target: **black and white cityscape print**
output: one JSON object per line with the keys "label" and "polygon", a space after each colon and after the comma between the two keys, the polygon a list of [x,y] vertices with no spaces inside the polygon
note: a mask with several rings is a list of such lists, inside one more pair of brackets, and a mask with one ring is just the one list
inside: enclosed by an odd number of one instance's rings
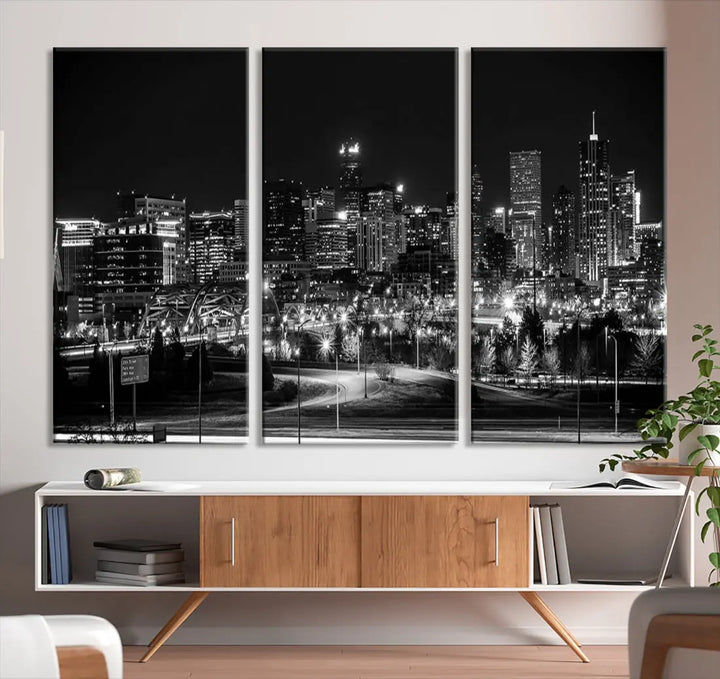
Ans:
{"label": "black and white cityscape print", "polygon": [[265,441],[449,441],[457,438],[456,369],[457,321],[456,74],[456,49],[264,49],[263,54],[263,355],[262,378]]}
{"label": "black and white cityscape print", "polygon": [[245,49],[59,49],[54,52],[53,374],[54,440],[68,442],[243,442],[247,436],[247,395],[248,288],[247,121],[247,58]]}
{"label": "black and white cityscape print", "polygon": [[472,412],[473,440],[600,442],[637,439],[635,424],[645,411],[663,401],[666,325],[664,190],[664,50],[517,50],[479,49],[472,52],[472,171],[471,182],[472,276]]}

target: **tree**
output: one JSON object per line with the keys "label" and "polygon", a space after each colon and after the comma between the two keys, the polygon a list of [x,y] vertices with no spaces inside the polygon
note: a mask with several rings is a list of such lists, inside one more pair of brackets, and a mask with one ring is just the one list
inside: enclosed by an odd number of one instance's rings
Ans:
{"label": "tree", "polygon": [[538,366],[538,353],[536,348],[530,337],[528,335],[524,341],[521,349],[518,367],[519,372],[523,374],[527,381],[528,385],[530,385],[532,381],[532,376]]}
{"label": "tree", "polygon": [[201,360],[202,381],[203,385],[207,385],[213,382],[213,371],[209,360],[204,340],[192,353],[187,363],[188,379],[188,384],[197,385],[200,374],[200,368],[197,361]]}
{"label": "tree", "polygon": [[262,392],[273,390],[275,380],[271,364],[266,354],[264,352],[262,355]]}
{"label": "tree", "polygon": [[506,377],[514,373],[516,366],[516,358],[514,349],[511,347],[506,347],[501,353],[499,361],[500,372]]}
{"label": "tree", "polygon": [[538,311],[527,305],[523,311],[519,327],[519,338],[522,343],[528,337],[537,349],[543,346],[544,323]]}
{"label": "tree", "polygon": [[165,352],[164,339],[160,328],[156,326],[153,333],[151,350],[150,355],[150,366],[153,371],[162,369],[163,367],[165,356]]}
{"label": "tree", "polygon": [[555,384],[561,371],[561,361],[559,352],[556,347],[550,347],[545,353],[542,360],[542,369],[549,375],[551,384]]}
{"label": "tree", "polygon": [[358,333],[352,333],[350,332],[343,335],[341,347],[341,353],[349,360],[357,360],[360,347],[359,337]]}
{"label": "tree", "polygon": [[589,370],[591,362],[591,356],[588,347],[583,343],[579,348],[579,352],[576,353],[574,364],[574,370],[576,378],[581,381],[585,378]]}
{"label": "tree", "polygon": [[659,335],[645,334],[638,337],[635,342],[634,347],[634,355],[631,364],[632,371],[645,380],[646,385],[649,377],[657,377],[662,375],[662,344]]}
{"label": "tree", "polygon": [[496,350],[489,337],[485,337],[479,345],[476,356],[476,364],[478,367],[481,377],[487,375],[491,374],[495,366],[497,355]]}

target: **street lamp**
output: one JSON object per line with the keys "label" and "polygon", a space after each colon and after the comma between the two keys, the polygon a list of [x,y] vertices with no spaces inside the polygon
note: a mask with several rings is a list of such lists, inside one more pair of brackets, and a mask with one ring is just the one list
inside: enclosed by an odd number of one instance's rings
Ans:
{"label": "street lamp", "polygon": [[201,323],[198,323],[198,333],[199,337],[198,352],[198,434],[199,438],[197,442],[202,443],[202,359],[203,337],[203,328]]}
{"label": "street lamp", "polygon": [[[581,410],[580,399],[581,385],[582,367],[580,359],[580,338],[581,318],[583,313],[589,309],[588,305],[583,305],[578,308],[576,320],[577,326],[577,338],[576,361],[577,365],[576,398],[577,435],[577,442],[581,444]],[[597,309],[600,304],[600,299],[596,297],[593,301],[593,306]]]}
{"label": "street lamp", "polygon": [[297,441],[299,445],[301,442],[301,396],[300,392],[301,384],[300,363],[301,351],[299,341],[300,343],[300,332],[305,324],[314,319],[308,318],[297,327],[296,334],[298,345],[295,350],[295,355],[297,359]]}
{"label": "street lamp", "polygon": [[328,355],[332,347],[335,357],[336,379],[336,429],[338,432],[340,428],[339,407],[339,360],[337,347],[333,345],[327,337],[322,342],[322,349],[326,356]]}
{"label": "street lamp", "polygon": [[617,338],[613,335],[609,335],[609,339],[612,339],[614,343],[614,401],[613,405],[614,417],[614,432],[616,436],[618,433],[618,417],[619,411],[618,388],[618,351]]}
{"label": "street lamp", "polygon": [[417,328],[416,333],[416,369],[419,370],[420,368],[420,357],[419,344],[420,336],[422,331],[421,328]]}
{"label": "street lamp", "polygon": [[297,361],[297,430],[297,434],[298,444],[302,443],[301,442],[301,417],[300,380],[300,348],[299,346],[295,348],[295,353]]}

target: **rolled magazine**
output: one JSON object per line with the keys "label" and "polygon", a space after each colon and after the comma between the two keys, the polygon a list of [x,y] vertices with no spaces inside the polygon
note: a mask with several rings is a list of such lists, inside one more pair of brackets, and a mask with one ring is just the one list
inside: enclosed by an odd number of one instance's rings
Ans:
{"label": "rolled magazine", "polygon": [[103,468],[89,470],[84,477],[84,483],[89,489],[96,490],[100,490],[112,488],[117,486],[135,483],[139,483],[142,479],[142,475],[140,470],[136,468]]}

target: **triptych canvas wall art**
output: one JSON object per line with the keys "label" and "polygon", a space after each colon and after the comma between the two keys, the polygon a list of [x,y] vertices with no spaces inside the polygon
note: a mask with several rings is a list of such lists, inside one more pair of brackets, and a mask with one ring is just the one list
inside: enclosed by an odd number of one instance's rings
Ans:
{"label": "triptych canvas wall art", "polygon": [[[249,223],[247,185],[247,51],[242,49],[135,50],[61,49],[54,54],[53,385],[55,441],[241,443],[247,439],[248,375],[256,369],[262,380],[262,437],[269,443],[456,441],[458,425],[458,348],[468,342],[472,358],[472,439],[482,441],[612,441],[633,438],[635,419],[663,397],[665,317],[664,240],[664,54],[662,50],[472,50],[471,139],[470,195],[457,202],[457,49],[264,49],[262,55],[262,183],[257,226]],[[262,276],[262,328],[250,329],[248,306],[249,276]],[[262,237],[262,266],[249,269],[249,240]],[[262,365],[248,365],[248,346],[255,334],[262,343]],[[469,280],[457,277],[465,241],[471,245]],[[458,317],[469,315],[470,336],[458,338]],[[460,215],[466,210],[469,234],[459,232]]]}

